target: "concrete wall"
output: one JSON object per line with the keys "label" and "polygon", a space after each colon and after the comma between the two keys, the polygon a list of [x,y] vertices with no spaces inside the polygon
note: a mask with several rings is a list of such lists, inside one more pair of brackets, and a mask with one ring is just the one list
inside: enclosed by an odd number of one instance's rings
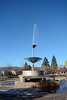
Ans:
{"label": "concrete wall", "polygon": [[33,87],[33,82],[27,82],[15,81],[15,88],[29,88]]}

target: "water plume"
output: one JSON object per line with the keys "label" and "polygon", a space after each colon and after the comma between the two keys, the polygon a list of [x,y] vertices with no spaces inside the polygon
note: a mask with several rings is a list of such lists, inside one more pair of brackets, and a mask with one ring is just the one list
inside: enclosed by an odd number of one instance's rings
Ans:
{"label": "water plume", "polygon": [[34,39],[36,32],[37,34],[37,29],[36,24],[34,24],[33,35],[33,46],[35,41]]}

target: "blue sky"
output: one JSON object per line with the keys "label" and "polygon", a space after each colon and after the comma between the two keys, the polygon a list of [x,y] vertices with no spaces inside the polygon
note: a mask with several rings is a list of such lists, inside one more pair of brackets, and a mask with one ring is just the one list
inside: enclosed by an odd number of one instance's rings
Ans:
{"label": "blue sky", "polygon": [[[29,46],[32,44],[33,36],[33,32],[34,24],[38,25],[37,26],[37,32],[35,35],[35,43],[37,46],[35,49],[35,53],[34,51],[35,56],[41,57],[42,59],[42,60],[36,63],[35,62],[35,66],[41,66],[41,65],[45,56],[48,60],[51,65],[52,56],[54,55],[56,58],[58,65],[63,64],[61,65],[65,65],[65,61],[67,60],[67,0],[0,0],[0,67],[3,66],[7,66],[8,63],[13,65],[14,66],[23,66],[26,61],[25,62],[24,58],[33,56],[32,55],[32,48]],[[32,65],[32,64],[27,61],[28,64]]]}

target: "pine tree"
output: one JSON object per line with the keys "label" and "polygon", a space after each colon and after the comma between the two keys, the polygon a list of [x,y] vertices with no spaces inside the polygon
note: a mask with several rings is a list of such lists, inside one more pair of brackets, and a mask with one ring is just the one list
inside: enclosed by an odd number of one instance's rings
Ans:
{"label": "pine tree", "polygon": [[53,67],[53,66],[57,68],[58,66],[55,56],[52,57],[51,67]]}
{"label": "pine tree", "polygon": [[49,63],[47,58],[45,57],[43,61],[43,64],[41,65],[49,66]]}
{"label": "pine tree", "polygon": [[28,70],[28,66],[27,62],[25,62],[24,67],[23,69],[26,70]]}
{"label": "pine tree", "polygon": [[25,62],[23,69],[24,70],[31,70],[31,66],[26,63],[28,62]]}
{"label": "pine tree", "polygon": [[29,65],[28,64],[29,70],[31,70],[31,66]]}

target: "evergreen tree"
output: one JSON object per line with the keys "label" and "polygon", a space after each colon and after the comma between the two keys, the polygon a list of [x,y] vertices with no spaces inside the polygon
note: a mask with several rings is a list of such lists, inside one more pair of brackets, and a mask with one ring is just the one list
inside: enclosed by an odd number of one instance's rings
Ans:
{"label": "evergreen tree", "polygon": [[31,66],[26,63],[28,62],[25,62],[23,69],[24,70],[31,70]]}
{"label": "evergreen tree", "polygon": [[29,70],[31,70],[31,66],[29,65],[28,64]]}
{"label": "evergreen tree", "polygon": [[25,62],[24,67],[23,69],[26,70],[28,70],[28,66],[27,62]]}
{"label": "evergreen tree", "polygon": [[49,66],[49,63],[47,58],[45,57],[43,61],[43,64],[41,65]]}
{"label": "evergreen tree", "polygon": [[53,66],[57,68],[58,66],[55,56],[53,56],[52,59],[51,63],[51,67],[53,67]]}

